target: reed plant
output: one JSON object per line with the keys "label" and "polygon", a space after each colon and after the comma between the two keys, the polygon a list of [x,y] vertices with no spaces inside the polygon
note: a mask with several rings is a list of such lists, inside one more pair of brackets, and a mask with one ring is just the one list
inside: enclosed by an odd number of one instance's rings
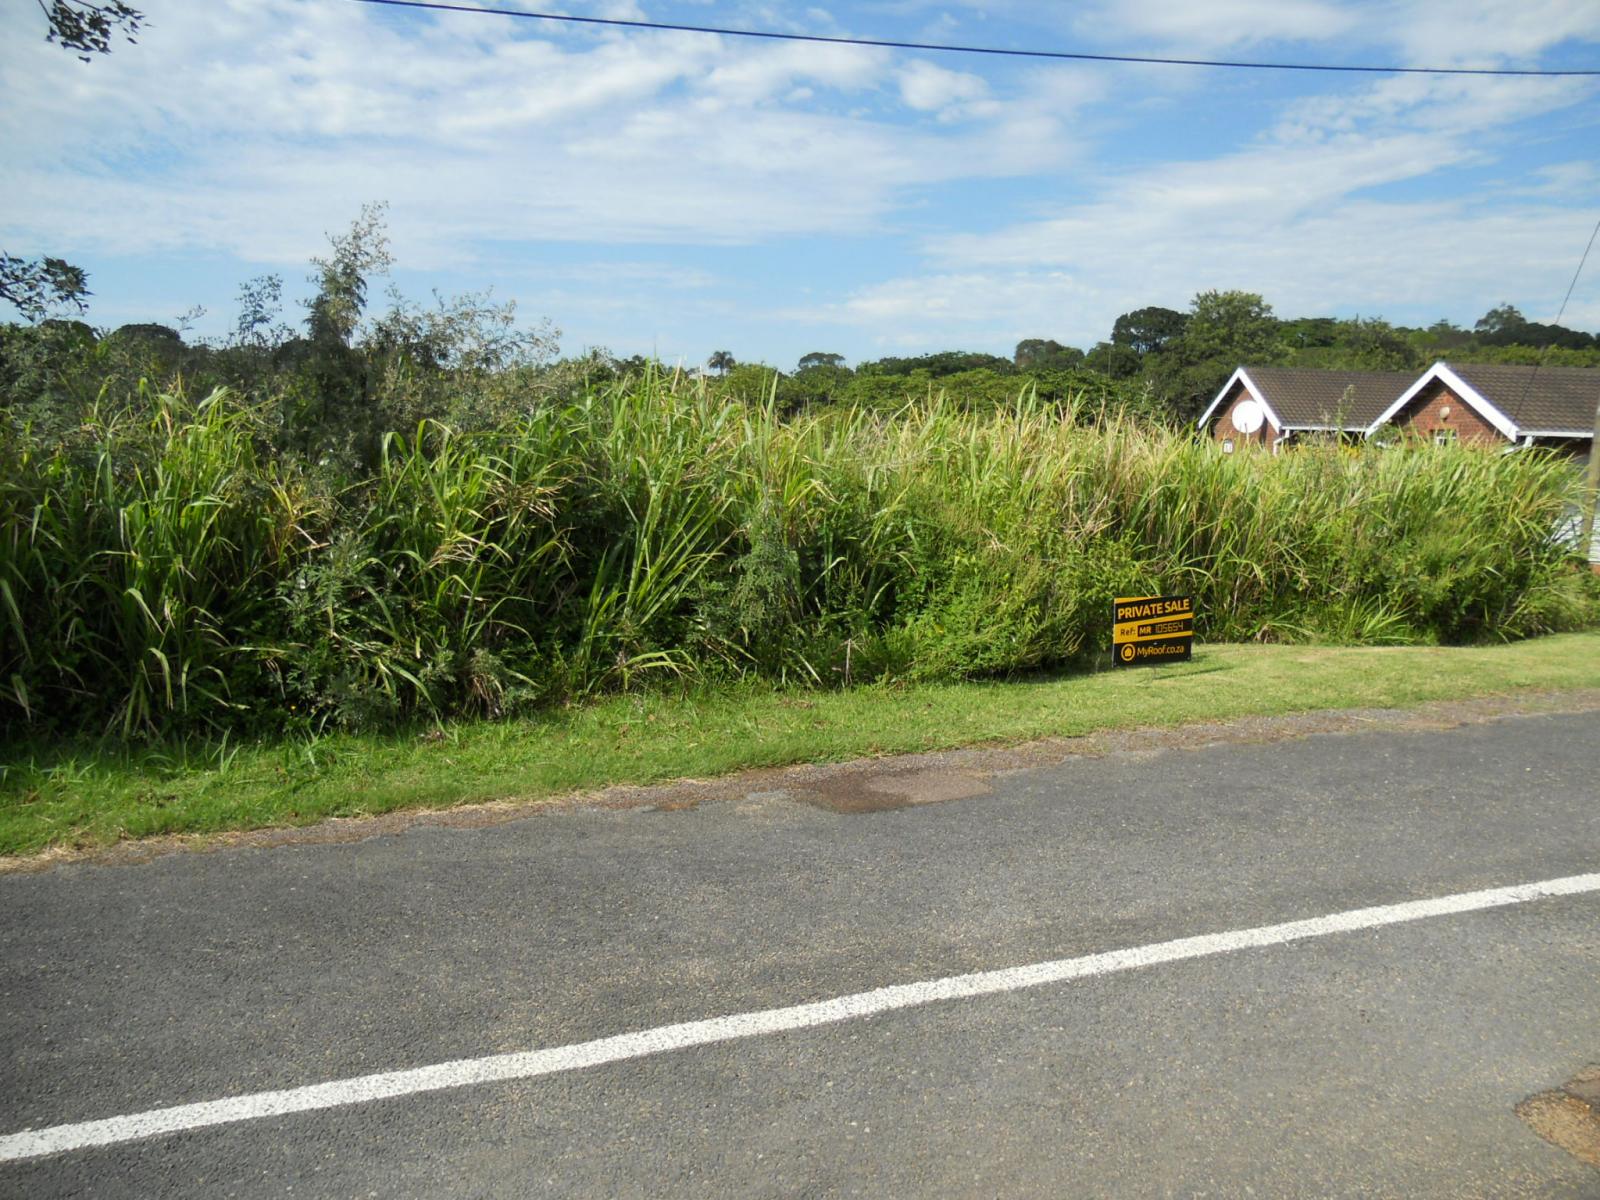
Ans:
{"label": "reed plant", "polygon": [[11,733],[100,730],[122,737],[384,726],[418,717],[497,714],[670,679],[755,675],[826,687],[887,678],[956,679],[1098,664],[1108,636],[1112,596],[1172,590],[1196,595],[1200,639],[1420,643],[1518,638],[1595,622],[1597,595],[1558,532],[1582,482],[1566,460],[1537,451],[1309,446],[1284,455],[1234,454],[1124,414],[1040,401],[1028,392],[996,410],[937,393],[899,410],[821,408],[785,419],[772,395],[732,404],[694,380],[650,372],[467,434],[431,420],[386,436],[370,471],[340,476],[280,454],[264,412],[230,394],[142,393],[118,412],[89,411],[73,438],[15,436],[0,451],[0,716]]}

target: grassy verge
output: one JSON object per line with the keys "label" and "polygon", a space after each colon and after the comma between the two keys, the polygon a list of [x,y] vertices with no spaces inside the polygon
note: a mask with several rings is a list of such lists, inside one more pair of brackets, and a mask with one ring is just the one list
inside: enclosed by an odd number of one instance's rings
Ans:
{"label": "grassy verge", "polygon": [[716,775],[740,769],[1144,726],[1341,707],[1394,706],[1523,690],[1600,688],[1600,632],[1475,648],[1354,648],[1212,645],[1197,648],[1194,662],[1166,668],[998,683],[899,687],[799,693],[752,687],[687,696],[633,695],[517,722],[465,724],[417,736],[355,737],[211,749],[193,754],[59,749],[49,757],[11,750],[0,784],[0,854],[18,855],[58,846],[89,846],[160,834],[236,830],[515,797],[533,799],[608,785]]}

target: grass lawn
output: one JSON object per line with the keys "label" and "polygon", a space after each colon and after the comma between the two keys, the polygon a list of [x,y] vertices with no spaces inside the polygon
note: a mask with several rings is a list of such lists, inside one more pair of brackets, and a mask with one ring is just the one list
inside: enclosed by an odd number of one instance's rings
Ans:
{"label": "grass lawn", "polygon": [[332,736],[306,741],[209,749],[186,756],[174,751],[10,746],[0,768],[0,855],[21,855],[58,846],[91,847],[129,838],[303,824],[327,818],[516,798],[534,799],[616,784],[711,776],[746,768],[1082,734],[1092,731],[1345,707],[1398,707],[1427,701],[1540,689],[1600,688],[1600,632],[1473,648],[1351,648],[1233,645],[1200,645],[1191,664],[1002,683],[862,688],[846,692],[786,692],[766,687],[621,697],[521,721],[465,724],[403,736]]}

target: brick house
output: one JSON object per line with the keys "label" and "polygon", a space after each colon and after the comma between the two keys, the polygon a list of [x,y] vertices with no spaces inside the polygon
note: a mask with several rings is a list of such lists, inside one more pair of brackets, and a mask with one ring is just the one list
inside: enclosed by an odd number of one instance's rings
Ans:
{"label": "brick house", "polygon": [[[1503,447],[1507,451],[1536,445],[1566,454],[1585,466],[1594,450],[1594,429],[1600,400],[1600,369],[1490,364],[1453,364],[1441,360],[1422,373],[1324,371],[1316,369],[1243,366],[1236,370],[1200,419],[1199,426],[1227,452],[1253,446],[1275,451],[1306,437],[1383,436],[1387,429],[1444,442]],[[1598,521],[1588,557],[1600,572],[1600,525]],[[1578,519],[1573,513],[1571,526],[1576,531]]]}
{"label": "brick house", "polygon": [[1593,439],[1597,408],[1600,404],[1600,370],[1588,368],[1539,367],[1507,364],[1453,364],[1437,361],[1379,413],[1367,432],[1374,435],[1388,425],[1439,441],[1541,445],[1586,458]]}
{"label": "brick house", "polygon": [[1276,450],[1298,438],[1365,434],[1375,421],[1416,379],[1411,372],[1338,371],[1304,368],[1242,366],[1235,371],[1197,423],[1227,452],[1250,445]]}
{"label": "brick house", "polygon": [[[1369,437],[1390,426],[1438,441],[1454,441],[1511,448],[1539,446],[1569,455],[1584,466],[1595,451],[1594,434],[1600,400],[1600,369],[1547,367],[1501,364],[1451,364],[1442,360],[1433,365],[1373,421]],[[1588,550],[1588,559],[1600,573],[1600,526],[1599,522]],[[1574,511],[1569,527],[1575,535],[1581,519]]]}

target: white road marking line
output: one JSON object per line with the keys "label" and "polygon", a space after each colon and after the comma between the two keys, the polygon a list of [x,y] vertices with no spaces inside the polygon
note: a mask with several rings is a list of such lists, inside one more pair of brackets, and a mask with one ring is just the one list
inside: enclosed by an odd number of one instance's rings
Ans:
{"label": "white road marking line", "polygon": [[988,995],[1229,952],[1600,890],[1600,872],[1524,884],[1360,909],[1267,926],[1185,938],[1121,950],[876,989],[817,1002],[694,1021],[542,1050],[510,1053],[160,1109],[0,1137],[0,1162],[32,1158],[211,1126],[505,1080],[532,1078],[703,1045],[829,1024],[952,999]]}

